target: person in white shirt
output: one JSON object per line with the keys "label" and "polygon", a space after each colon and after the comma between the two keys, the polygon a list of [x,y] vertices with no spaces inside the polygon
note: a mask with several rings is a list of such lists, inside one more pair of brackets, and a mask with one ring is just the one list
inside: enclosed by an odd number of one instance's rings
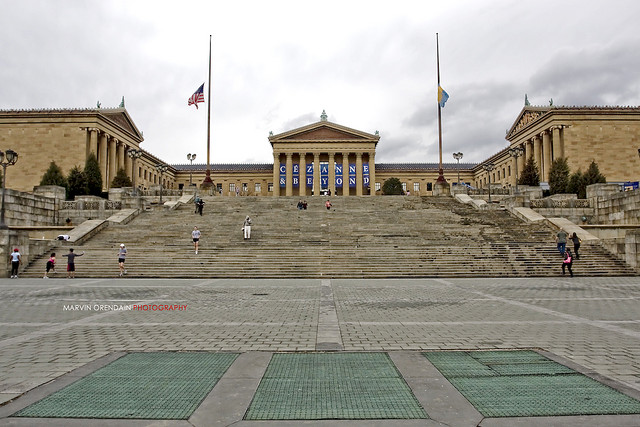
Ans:
{"label": "person in white shirt", "polygon": [[194,228],[192,232],[192,237],[194,245],[195,250],[195,254],[198,254],[199,242],[200,236],[201,238],[201,234],[200,230],[198,230],[197,226],[194,226]]}

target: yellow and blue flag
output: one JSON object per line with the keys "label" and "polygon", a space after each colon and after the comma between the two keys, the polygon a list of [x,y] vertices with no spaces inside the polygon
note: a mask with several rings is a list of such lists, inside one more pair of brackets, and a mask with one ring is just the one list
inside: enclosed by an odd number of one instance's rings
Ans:
{"label": "yellow and blue flag", "polygon": [[438,86],[438,102],[441,108],[443,108],[444,107],[446,102],[449,98],[449,96],[445,90],[440,86]]}

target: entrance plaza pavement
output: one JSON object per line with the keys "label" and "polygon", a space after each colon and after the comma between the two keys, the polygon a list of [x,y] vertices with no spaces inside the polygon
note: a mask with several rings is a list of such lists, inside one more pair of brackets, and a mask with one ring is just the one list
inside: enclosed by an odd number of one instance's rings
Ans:
{"label": "entrance plaza pavement", "polygon": [[[571,426],[598,425],[640,425],[640,415],[513,418],[483,418],[419,352],[441,350],[533,349],[639,399],[640,397],[640,277],[560,277],[554,278],[517,278],[344,280],[340,279],[258,280],[92,279],[1,279],[0,289],[0,425],[120,425],[127,426],[156,425],[176,426],[235,425],[239,426],[302,425],[389,426],[438,425],[478,426],[545,425]],[[311,352],[316,351],[364,352],[387,352],[431,419],[427,420],[297,421],[242,421],[273,352]],[[236,360],[188,421],[35,419],[10,417],[17,411],[129,352],[199,351],[240,353]]]}

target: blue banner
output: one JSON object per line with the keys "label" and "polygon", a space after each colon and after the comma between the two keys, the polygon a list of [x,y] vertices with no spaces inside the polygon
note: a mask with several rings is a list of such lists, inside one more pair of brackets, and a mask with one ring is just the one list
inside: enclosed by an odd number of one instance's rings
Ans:
{"label": "blue banner", "polygon": [[335,163],[335,187],[338,188],[342,188],[343,184],[343,178],[342,174],[343,168],[342,164]]}
{"label": "blue banner", "polygon": [[349,167],[349,188],[355,188],[356,186],[356,165],[350,162]]}
{"label": "blue banner", "polygon": [[320,166],[320,185],[321,183],[320,189],[324,189],[328,188],[329,174],[329,167],[328,163],[321,163]]}
{"label": "blue banner", "polygon": [[364,163],[366,164],[363,164],[363,185],[365,189],[369,186],[370,180],[369,171],[369,167],[368,163]]}
{"label": "blue banner", "polygon": [[306,184],[308,188],[312,188],[313,186],[313,163],[307,163],[306,166]]}
{"label": "blue banner", "polygon": [[284,163],[280,163],[279,173],[280,173],[279,183],[281,188],[287,187],[286,186],[286,164]]}
{"label": "blue banner", "polygon": [[294,188],[298,188],[299,186],[299,176],[300,168],[298,164],[293,164],[292,175],[292,184]]}

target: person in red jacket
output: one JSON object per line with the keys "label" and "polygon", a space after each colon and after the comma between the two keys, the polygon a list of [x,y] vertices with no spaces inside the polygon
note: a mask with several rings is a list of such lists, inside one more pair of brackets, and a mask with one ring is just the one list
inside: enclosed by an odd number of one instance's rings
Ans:
{"label": "person in red jacket", "polygon": [[573,277],[572,266],[572,257],[571,253],[569,249],[567,249],[564,254],[563,262],[562,267],[562,274],[565,275],[565,267],[567,268],[570,274],[570,277]]}

